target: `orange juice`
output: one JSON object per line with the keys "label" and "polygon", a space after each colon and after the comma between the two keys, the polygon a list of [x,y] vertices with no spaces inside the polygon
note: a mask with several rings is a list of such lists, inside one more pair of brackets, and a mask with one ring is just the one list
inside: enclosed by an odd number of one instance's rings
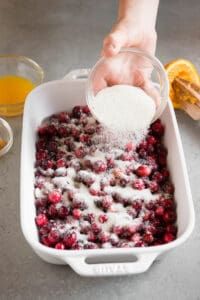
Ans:
{"label": "orange juice", "polygon": [[0,115],[8,116],[12,116],[21,114],[23,110],[23,106],[25,99],[27,95],[35,86],[31,81],[23,77],[14,75],[7,75],[5,76],[1,76],[0,79]]}

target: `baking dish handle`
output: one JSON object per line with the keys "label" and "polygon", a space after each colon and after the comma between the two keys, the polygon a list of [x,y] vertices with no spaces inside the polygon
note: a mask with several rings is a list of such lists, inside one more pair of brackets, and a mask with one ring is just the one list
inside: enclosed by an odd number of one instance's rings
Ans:
{"label": "baking dish handle", "polygon": [[82,68],[84,69],[76,69],[71,71],[62,78],[65,80],[83,80],[87,79],[90,71],[90,69],[86,69]]}
{"label": "baking dish handle", "polygon": [[65,260],[71,267],[75,272],[82,276],[116,276],[136,274],[144,272],[148,270],[151,265],[158,255],[158,253],[153,253],[149,254],[145,254],[137,255],[137,259],[135,262],[131,262],[109,263],[102,263],[88,264],[86,261],[86,257],[71,257],[65,258]]}

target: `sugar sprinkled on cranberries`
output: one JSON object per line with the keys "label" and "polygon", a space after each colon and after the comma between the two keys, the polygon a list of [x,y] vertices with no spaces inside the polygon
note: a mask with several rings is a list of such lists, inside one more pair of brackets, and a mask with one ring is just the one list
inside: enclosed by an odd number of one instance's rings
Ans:
{"label": "sugar sprinkled on cranberries", "polygon": [[[119,247],[140,247],[161,245],[172,241],[177,237],[176,214],[176,207],[174,197],[174,187],[170,180],[170,173],[167,167],[167,151],[161,139],[164,133],[164,127],[160,120],[155,121],[151,126],[146,137],[139,145],[135,145],[131,140],[124,147],[108,149],[101,143],[102,133],[101,125],[93,119],[87,106],[75,106],[71,112],[62,112],[45,120],[38,130],[38,138],[36,143],[35,184],[35,192],[36,198],[35,202],[37,215],[35,219],[38,230],[40,242],[46,246],[61,250],[68,249],[74,250]],[[138,195],[135,200],[130,194]],[[121,222],[124,217],[125,225]],[[100,136],[100,144],[97,143]],[[147,194],[150,198],[146,199]],[[138,218],[139,223],[135,222]]]}

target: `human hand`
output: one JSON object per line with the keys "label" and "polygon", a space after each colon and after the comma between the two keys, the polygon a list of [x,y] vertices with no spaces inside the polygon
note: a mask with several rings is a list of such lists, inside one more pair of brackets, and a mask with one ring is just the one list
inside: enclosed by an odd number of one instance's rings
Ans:
{"label": "human hand", "polygon": [[[152,71],[152,66],[149,60],[140,56],[137,56],[127,52],[120,52],[121,49],[134,47],[153,55],[155,51],[157,36],[152,19],[149,20],[149,26],[145,23],[143,18],[136,17],[138,8],[135,11],[135,6],[134,9],[135,17],[131,16],[131,17],[120,18],[118,22],[104,40],[102,54],[104,56],[104,60],[102,64],[98,66],[98,69],[94,78],[94,89],[96,93],[103,88],[116,84],[127,84],[137,86],[143,89],[158,102],[158,94],[149,79]],[[140,1],[139,6],[143,2]]]}

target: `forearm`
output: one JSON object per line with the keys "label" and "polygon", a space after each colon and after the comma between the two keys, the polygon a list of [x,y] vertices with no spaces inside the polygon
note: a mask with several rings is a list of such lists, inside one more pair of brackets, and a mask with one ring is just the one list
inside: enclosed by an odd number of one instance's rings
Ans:
{"label": "forearm", "polygon": [[149,27],[151,29],[155,28],[157,13],[159,2],[159,0],[119,0],[119,3],[118,20],[126,19],[135,23],[142,24],[142,23]]}

